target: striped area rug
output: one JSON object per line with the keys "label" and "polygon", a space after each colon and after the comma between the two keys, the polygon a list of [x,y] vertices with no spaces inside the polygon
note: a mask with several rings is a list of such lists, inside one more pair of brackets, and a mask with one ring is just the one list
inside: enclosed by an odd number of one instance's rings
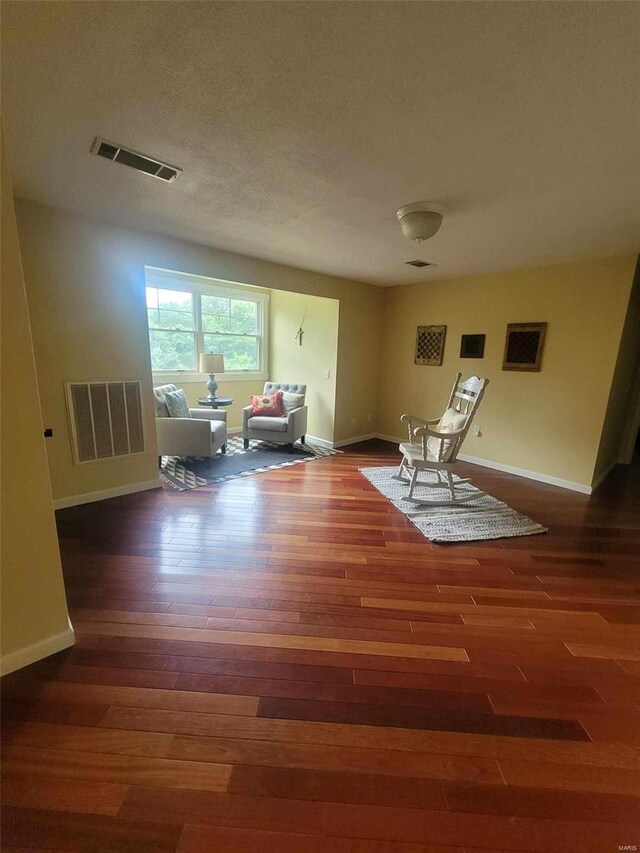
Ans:
{"label": "striped area rug", "polygon": [[218,453],[214,458],[201,458],[163,457],[160,473],[161,480],[176,490],[183,491],[201,487],[237,478],[269,471],[330,456],[341,451],[310,443],[296,444],[292,452],[284,445],[267,442],[251,441],[249,449],[244,450],[242,436],[230,436],[227,441],[227,454]]}
{"label": "striped area rug", "polygon": [[[435,506],[417,505],[404,500],[409,490],[409,485],[392,478],[397,471],[397,466],[389,467],[361,468],[360,473],[401,511],[405,514],[427,539],[436,542],[462,542],[505,538],[545,533],[548,529],[495,498],[483,493],[471,484],[462,484],[459,489],[466,492],[478,492],[478,497],[459,506]],[[418,488],[413,493],[422,500],[434,498],[434,490]],[[427,482],[436,480],[436,472],[420,472],[419,481]],[[443,492],[448,494],[448,490],[442,489],[440,500]],[[454,476],[454,480],[461,479]]]}

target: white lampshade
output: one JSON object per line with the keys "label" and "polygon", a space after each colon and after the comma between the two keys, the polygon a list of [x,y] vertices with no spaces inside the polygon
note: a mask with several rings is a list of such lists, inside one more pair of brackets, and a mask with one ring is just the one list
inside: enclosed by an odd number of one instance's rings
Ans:
{"label": "white lampshade", "polygon": [[199,372],[210,375],[223,373],[225,371],[223,354],[215,353],[201,353],[199,359]]}

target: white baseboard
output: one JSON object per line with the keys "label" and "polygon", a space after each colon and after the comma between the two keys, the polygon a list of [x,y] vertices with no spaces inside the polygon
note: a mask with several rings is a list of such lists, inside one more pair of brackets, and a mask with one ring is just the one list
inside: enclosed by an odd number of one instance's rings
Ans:
{"label": "white baseboard", "polygon": [[0,675],[5,675],[22,668],[71,646],[75,644],[75,634],[70,625],[67,630],[4,656],[0,660]]}
{"label": "white baseboard", "polygon": [[52,502],[55,510],[93,502],[158,488],[161,488],[161,483],[159,479],[144,482],[124,485],[108,489],[56,499]]}
{"label": "white baseboard", "polygon": [[[470,455],[460,454],[460,460],[481,466],[585,494],[591,494],[606,478],[617,463],[612,463],[592,485],[567,480]],[[142,483],[131,484],[113,488],[54,500],[54,509],[60,509],[162,487],[159,479]],[[334,442],[311,435],[306,436],[313,442],[328,448],[338,448],[373,439],[379,439],[398,444],[406,439],[379,433],[371,433]],[[231,434],[237,433],[234,429]]]}
{"label": "white baseboard", "polygon": [[[463,461],[544,483],[564,488],[584,494],[590,494],[603,481],[610,471],[604,473],[597,483],[593,485],[566,480],[537,472],[465,454],[460,454],[459,459]],[[378,433],[377,438],[394,443],[399,443],[408,439]]]}
{"label": "white baseboard", "polygon": [[375,437],[381,440],[387,441],[396,444],[398,444],[402,442],[407,441],[407,435],[402,438],[378,433]]}
{"label": "white baseboard", "polygon": [[371,434],[362,435],[349,438],[338,441],[333,443],[333,447],[337,448],[361,442],[380,437],[375,433],[369,433]]}
{"label": "white baseboard", "polygon": [[312,443],[324,447],[331,449],[335,448],[337,445],[332,441],[315,436],[314,435],[306,434],[305,438]]}
{"label": "white baseboard", "polygon": [[613,461],[604,471],[604,472],[595,479],[592,484],[591,491],[595,491],[607,478],[609,475],[618,464],[625,464],[618,461]]}
{"label": "white baseboard", "polygon": [[567,480],[501,463],[496,462],[489,460],[464,454],[460,454],[458,458],[463,461],[511,474],[555,486],[586,494],[591,494],[592,490],[592,485]]}

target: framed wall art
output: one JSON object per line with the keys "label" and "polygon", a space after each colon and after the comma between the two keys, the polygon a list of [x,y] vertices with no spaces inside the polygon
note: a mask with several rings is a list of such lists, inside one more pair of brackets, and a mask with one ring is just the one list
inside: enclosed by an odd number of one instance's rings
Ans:
{"label": "framed wall art", "polygon": [[441,325],[431,325],[429,326],[418,326],[417,328],[414,363],[418,365],[438,366],[442,365],[447,326]]}
{"label": "framed wall art", "polygon": [[485,340],[485,334],[463,334],[461,337],[460,358],[483,358],[484,354]]}
{"label": "framed wall art", "polygon": [[525,371],[540,371],[547,324],[543,323],[521,323],[519,324],[508,324],[507,329],[502,370]]}

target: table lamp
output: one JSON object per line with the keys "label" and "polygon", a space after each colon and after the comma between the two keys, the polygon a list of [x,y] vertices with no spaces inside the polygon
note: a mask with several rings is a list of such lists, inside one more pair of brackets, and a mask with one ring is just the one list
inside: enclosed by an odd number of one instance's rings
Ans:
{"label": "table lamp", "polygon": [[225,369],[224,364],[224,358],[223,354],[215,353],[201,353],[199,359],[199,367],[200,373],[204,373],[209,375],[209,380],[207,384],[208,396],[210,400],[215,400],[218,384],[215,379],[215,374],[223,373]]}

